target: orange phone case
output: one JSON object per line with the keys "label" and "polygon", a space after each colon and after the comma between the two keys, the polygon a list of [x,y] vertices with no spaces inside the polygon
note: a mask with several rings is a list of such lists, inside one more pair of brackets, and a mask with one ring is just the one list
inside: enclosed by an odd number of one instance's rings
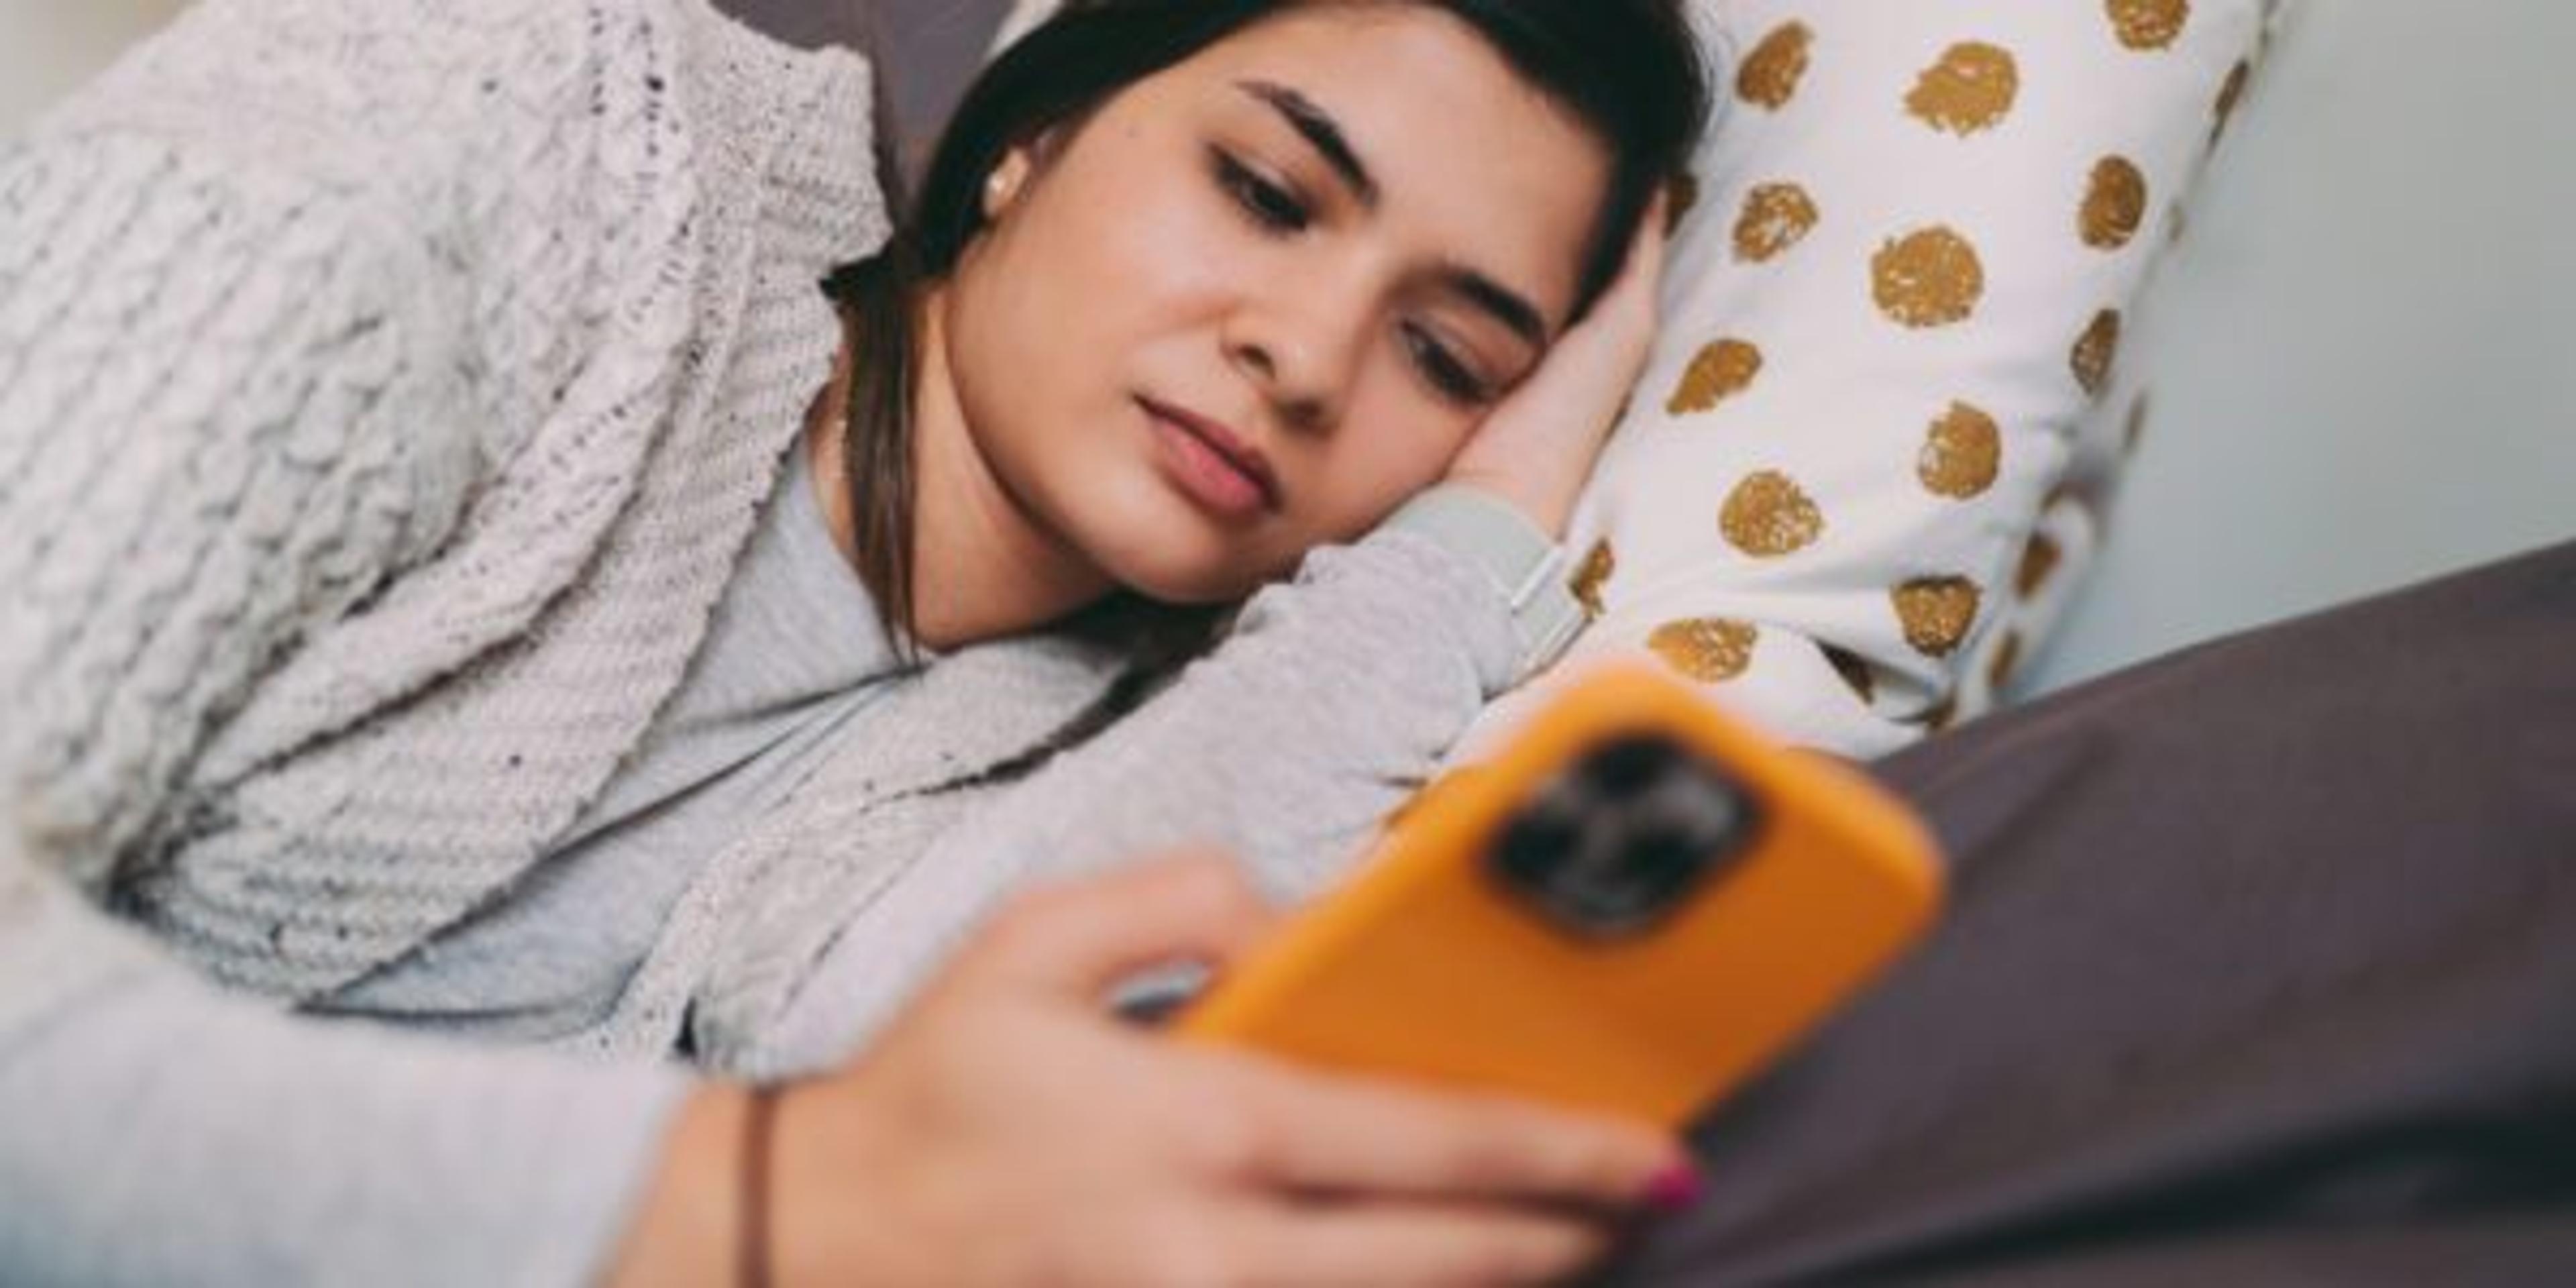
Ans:
{"label": "orange phone case", "polygon": [[[1395,822],[1366,867],[1230,970],[1174,1021],[1182,1037],[1239,1043],[1322,1065],[1461,1084],[1677,1126],[1750,1076],[1838,1006],[1928,928],[1941,900],[1941,869],[1932,839],[1906,808],[1857,772],[1824,757],[1776,746],[1683,686],[1642,666],[1615,665],[1568,686],[1494,759],[1433,782]],[[1631,735],[1656,735],[1703,761],[1752,804],[1750,839],[1644,929],[1606,938],[1564,925],[1487,862],[1507,826],[1548,785],[1594,750]]]}

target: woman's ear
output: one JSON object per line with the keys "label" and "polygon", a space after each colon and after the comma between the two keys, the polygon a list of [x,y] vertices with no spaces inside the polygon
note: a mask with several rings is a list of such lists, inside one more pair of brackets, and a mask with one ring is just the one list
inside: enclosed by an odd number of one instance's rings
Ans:
{"label": "woman's ear", "polygon": [[982,208],[987,221],[997,220],[1015,204],[1026,187],[1035,164],[1028,144],[1012,146],[996,164],[987,177],[982,200]]}

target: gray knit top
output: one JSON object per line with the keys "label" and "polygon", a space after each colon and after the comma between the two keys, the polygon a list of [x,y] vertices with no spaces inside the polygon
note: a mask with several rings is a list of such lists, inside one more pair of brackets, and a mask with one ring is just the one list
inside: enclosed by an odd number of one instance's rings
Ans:
{"label": "gray knit top", "polygon": [[795,54],[687,0],[209,0],[0,155],[0,1015],[0,1283],[572,1283],[598,1271],[653,1165],[664,1123],[694,1072],[787,1077],[844,1059],[997,896],[1032,876],[1098,867],[1190,839],[1229,844],[1277,895],[1314,890],[1426,772],[1527,651],[1490,569],[1400,521],[1254,598],[1223,645],[1113,724],[1133,654],[1107,633],[1060,631],[967,648],[884,682],[858,735],[828,739],[677,880],[630,971],[537,1049],[406,1032],[351,998],[529,891],[632,765],[696,660],[840,336],[816,280],[880,242],[864,64],[848,53]]}
{"label": "gray knit top", "polygon": [[558,1040],[606,1020],[659,938],[672,910],[706,861],[779,804],[845,741],[872,736],[866,717],[906,668],[855,570],[831,538],[805,451],[793,450],[683,680],[605,788],[511,892],[430,938],[412,952],[308,1006],[316,1012],[393,1020],[410,1026],[519,1043]]}

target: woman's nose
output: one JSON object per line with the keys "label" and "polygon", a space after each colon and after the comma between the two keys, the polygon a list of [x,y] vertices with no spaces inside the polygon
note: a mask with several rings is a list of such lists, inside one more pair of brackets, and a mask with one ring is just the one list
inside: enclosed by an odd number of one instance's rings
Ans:
{"label": "woman's nose", "polygon": [[1290,427],[1306,430],[1325,429],[1338,422],[1356,375],[1368,324],[1364,293],[1345,285],[1311,278],[1282,290],[1246,300],[1229,317],[1224,338],[1228,359],[1256,385]]}

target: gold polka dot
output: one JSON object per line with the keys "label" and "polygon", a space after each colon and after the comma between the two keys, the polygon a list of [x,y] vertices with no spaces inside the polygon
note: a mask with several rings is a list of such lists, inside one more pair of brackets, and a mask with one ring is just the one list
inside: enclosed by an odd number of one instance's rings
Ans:
{"label": "gold polka dot", "polygon": [[1823,534],[1827,520],[1813,500],[1789,477],[1771,470],[1750,475],[1730,494],[1721,514],[1721,526],[1727,541],[1746,554],[1763,558],[1785,556],[1811,545]]}
{"label": "gold polka dot", "polygon": [[1808,193],[1796,183],[1783,182],[1760,185],[1750,191],[1734,229],[1734,251],[1738,261],[1767,262],[1793,247],[1818,225],[1821,213]]}
{"label": "gold polka dot", "polygon": [[1758,629],[1746,623],[1719,619],[1692,619],[1668,623],[1657,628],[1649,637],[1648,647],[1680,674],[1704,683],[1716,683],[1737,678],[1749,668],[1759,637]]}
{"label": "gold polka dot", "polygon": [[1707,345],[1695,356],[1667,404],[1667,412],[1675,416],[1710,411],[1726,399],[1748,388],[1763,368],[1763,355],[1757,347],[1745,341],[1729,338]]}
{"label": "gold polka dot", "polygon": [[2132,50],[2162,50],[2170,47],[2188,23],[2191,11],[2189,0],[2104,0],[2118,40]]}
{"label": "gold polka dot", "polygon": [[2210,143],[2214,146],[2224,134],[2249,82],[2252,69],[2250,61],[2239,60],[2231,69],[2223,83],[2213,109],[2214,117]]}
{"label": "gold polka dot", "polygon": [[1791,20],[1772,31],[1752,49],[1739,68],[1736,84],[1736,94],[1744,102],[1775,111],[1784,106],[1795,94],[1808,67],[1814,33],[1805,24]]}
{"label": "gold polka dot", "polygon": [[1853,691],[1864,705],[1874,704],[1876,693],[1875,674],[1868,663],[1850,651],[1827,645],[1823,651],[1827,661],[1841,678]]}
{"label": "gold polka dot", "polygon": [[1701,188],[1696,175],[1682,172],[1671,180],[1668,189],[1668,201],[1665,230],[1668,236],[1677,230],[1699,203],[1701,196]]}
{"label": "gold polka dot", "polygon": [[2142,225],[2149,195],[2145,177],[2136,165],[2123,157],[2109,156],[2100,160],[2093,168],[2078,222],[2080,236],[2087,246],[2102,250],[2117,250],[2128,244]]}
{"label": "gold polka dot", "polygon": [[2126,453],[2134,454],[2142,442],[2150,409],[2150,400],[2147,392],[2141,391],[2133,401],[2126,420],[2123,446]]}
{"label": "gold polka dot", "polygon": [[1935,226],[1887,241],[1873,259],[1874,297],[1881,312],[1901,325],[1914,328],[1927,328],[1955,323],[1971,316],[1984,290],[1983,267],[1973,246],[1950,228]]}
{"label": "gold polka dot", "polygon": [[1962,577],[1940,577],[1911,580],[1892,591],[1892,598],[1908,644],[1923,655],[1936,658],[1948,657],[1964,641],[1974,622],[1981,598],[1977,585]]}
{"label": "gold polka dot", "polygon": [[2019,664],[2023,650],[2023,638],[2018,632],[2007,634],[2000,644],[1989,668],[1988,677],[1990,688],[2000,691],[2005,688]]}
{"label": "gold polka dot", "polygon": [[1570,589],[1585,611],[1587,619],[1597,620],[1605,613],[1604,588],[1617,569],[1615,550],[1606,538],[1595,543],[1580,565],[1570,583]]}
{"label": "gold polka dot", "polygon": [[2044,534],[2034,534],[2026,545],[2017,570],[2015,585],[2018,596],[2027,599],[2039,591],[2062,561],[2063,552],[2054,540]]}
{"label": "gold polka dot", "polygon": [[1969,42],[1951,46],[1936,64],[1924,71],[1905,101],[1908,112],[1934,129],[1965,136],[1995,127],[2012,111],[2019,89],[2018,68],[2011,53],[1991,44]]}
{"label": "gold polka dot", "polygon": [[1938,495],[1960,499],[1977,497],[1991,488],[1999,473],[2002,444],[1998,424],[1988,413],[1963,402],[1954,402],[1943,416],[1932,425],[1918,459],[1918,476],[1926,488]]}
{"label": "gold polka dot", "polygon": [[2105,309],[2096,315],[2076,344],[2071,354],[2071,365],[2075,378],[2088,395],[2099,397],[2107,390],[2116,359],[2122,328],[2121,314],[2116,310]]}

